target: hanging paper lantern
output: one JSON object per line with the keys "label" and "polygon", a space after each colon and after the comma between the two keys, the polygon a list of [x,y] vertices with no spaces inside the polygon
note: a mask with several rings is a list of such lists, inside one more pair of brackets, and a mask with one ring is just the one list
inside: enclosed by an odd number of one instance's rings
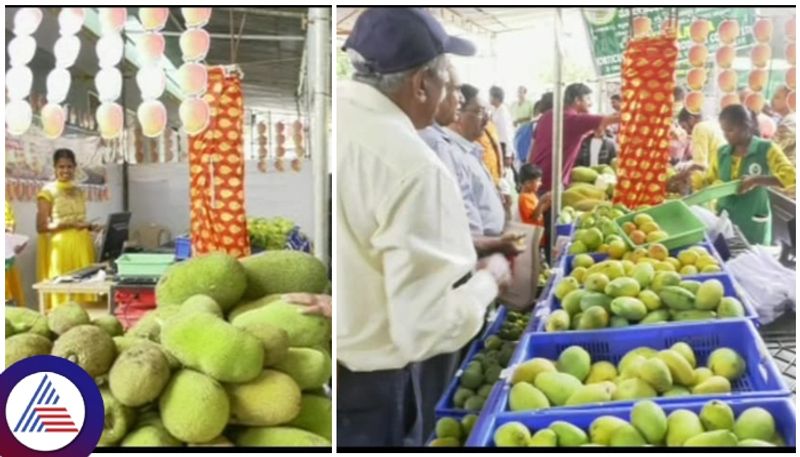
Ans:
{"label": "hanging paper lantern", "polygon": [[737,74],[735,70],[728,69],[723,71],[719,73],[718,78],[718,86],[722,92],[732,92],[736,90],[738,82],[738,78]]}
{"label": "hanging paper lantern", "polygon": [[769,45],[765,44],[758,44],[752,48],[751,53],[751,61],[754,66],[758,68],[763,68],[767,66],[771,57],[771,49]]}
{"label": "hanging paper lantern", "polygon": [[33,80],[33,75],[31,70],[26,66],[21,66],[17,67],[11,67],[6,74],[6,85],[8,98],[12,100],[22,100],[30,94]]}
{"label": "hanging paper lantern", "polygon": [[687,75],[687,86],[692,90],[701,90],[706,83],[707,75],[705,68],[692,68]]}
{"label": "hanging paper lantern", "polygon": [[754,92],[747,96],[745,102],[745,106],[749,109],[759,114],[763,109],[765,102],[764,98],[761,92]]}
{"label": "hanging paper lantern", "polygon": [[751,90],[755,92],[759,92],[763,90],[767,82],[768,74],[766,70],[760,69],[755,69],[750,72],[748,79],[748,86]]}
{"label": "hanging paper lantern", "polygon": [[651,33],[652,31],[652,23],[650,18],[646,16],[638,16],[633,19],[633,36],[637,38],[642,37]]}
{"label": "hanging paper lantern", "polygon": [[720,25],[718,31],[719,37],[721,42],[727,45],[731,45],[734,44],[740,33],[738,21],[734,20],[724,20]]}
{"label": "hanging paper lantern", "polygon": [[791,111],[794,112],[796,111],[796,106],[795,91],[791,91],[787,96],[786,102]]}
{"label": "hanging paper lantern", "polygon": [[120,35],[113,33],[102,36],[98,41],[96,45],[95,50],[101,68],[115,66],[121,61],[124,50],[124,43]]}
{"label": "hanging paper lantern", "polygon": [[209,22],[212,10],[209,8],[192,7],[194,8],[181,8],[181,12],[184,18],[185,24],[188,28],[199,27],[203,27]]}
{"label": "hanging paper lantern", "polygon": [[796,65],[796,44],[794,43],[789,43],[786,47],[785,52],[785,56],[786,60],[791,64],[789,65]]}
{"label": "hanging paper lantern", "polygon": [[688,59],[690,63],[693,67],[702,67],[706,64],[708,57],[708,49],[703,45],[694,45],[689,49]]}
{"label": "hanging paper lantern", "polygon": [[206,66],[198,63],[185,63],[179,68],[177,77],[178,82],[184,93],[188,96],[199,96],[203,94],[207,87],[207,71]]}
{"label": "hanging paper lantern", "polygon": [[127,20],[127,8],[98,8],[101,30],[103,34],[115,33],[119,33],[122,31]]}
{"label": "hanging paper lantern", "polygon": [[56,67],[65,68],[71,67],[75,62],[79,54],[80,48],[80,40],[77,36],[71,35],[63,35],[55,42],[54,53],[56,60]]}
{"label": "hanging paper lantern", "polygon": [[724,108],[730,105],[739,104],[741,103],[739,96],[735,93],[728,93],[723,96],[720,101],[720,109]]}
{"label": "hanging paper lantern", "polygon": [[31,107],[27,101],[21,100],[14,100],[7,104],[6,103],[5,114],[6,125],[8,132],[12,135],[20,135],[26,132],[31,125],[32,117],[32,112]]}
{"label": "hanging paper lantern", "polygon": [[259,135],[264,136],[266,135],[267,131],[267,126],[265,122],[263,121],[262,121],[258,123],[257,127]]}
{"label": "hanging paper lantern", "polygon": [[160,33],[149,33],[141,34],[137,42],[137,51],[142,60],[142,65],[151,65],[159,63],[164,54],[165,44],[165,39]]}
{"label": "hanging paper lantern", "polygon": [[41,119],[43,132],[46,137],[50,139],[54,139],[60,137],[63,132],[65,126],[66,118],[65,112],[61,106],[55,103],[49,103],[41,109]]}
{"label": "hanging paper lantern", "polygon": [[736,52],[734,47],[730,46],[723,46],[717,49],[716,56],[716,61],[719,66],[724,69],[730,68],[736,56]]}
{"label": "hanging paper lantern", "polygon": [[767,43],[771,40],[773,32],[773,27],[772,22],[768,19],[758,19],[753,26],[753,35],[758,43]]}
{"label": "hanging paper lantern", "polygon": [[18,36],[27,36],[33,34],[39,26],[42,20],[43,14],[40,8],[31,7],[20,8],[17,12],[14,18],[14,34]]}
{"label": "hanging paper lantern", "polygon": [[179,42],[180,48],[182,52],[184,61],[195,61],[204,59],[209,51],[210,43],[210,35],[204,29],[189,29],[181,34]]}
{"label": "hanging paper lantern", "polygon": [[167,118],[167,114],[166,109],[160,101],[156,100],[149,100],[141,103],[137,110],[137,117],[141,126],[142,134],[147,137],[152,138],[156,137],[162,134],[166,126]]}
{"label": "hanging paper lantern", "polygon": [[301,161],[299,158],[296,158],[291,161],[291,166],[294,171],[299,172],[301,171],[302,162]]}
{"label": "hanging paper lantern", "polygon": [[136,81],[142,95],[142,99],[146,100],[159,98],[163,93],[166,87],[166,78],[163,71],[158,67],[141,67],[136,76]]}
{"label": "hanging paper lantern", "polygon": [[695,115],[700,114],[703,104],[704,100],[704,96],[702,92],[694,91],[686,95],[684,102],[684,106],[690,113]]}
{"label": "hanging paper lantern", "polygon": [[282,172],[284,171],[284,163],[283,159],[279,158],[275,160],[274,164],[277,171]]}
{"label": "hanging paper lantern", "polygon": [[191,135],[195,135],[203,131],[208,125],[210,118],[210,112],[208,104],[204,100],[196,98],[188,98],[181,103],[179,110],[179,116],[186,132]]}
{"label": "hanging paper lantern", "polygon": [[102,101],[113,101],[117,99],[121,96],[122,82],[122,76],[120,71],[115,67],[110,67],[106,68],[102,68],[95,76],[95,83],[98,93],[98,98]]}
{"label": "hanging paper lantern", "polygon": [[786,84],[792,89],[794,90],[796,85],[796,67],[792,67],[787,70],[785,77]]}
{"label": "hanging paper lantern", "polygon": [[76,35],[81,29],[85,19],[85,13],[83,8],[62,8],[58,17],[58,21],[61,35]]}
{"label": "hanging paper lantern", "polygon": [[50,104],[60,104],[66,99],[71,85],[71,74],[66,68],[56,68],[49,73],[46,81],[47,93],[47,99]]}
{"label": "hanging paper lantern", "polygon": [[8,47],[9,58],[12,66],[23,66],[28,64],[33,59],[36,49],[36,42],[34,38],[30,36],[17,36],[10,41]]}
{"label": "hanging paper lantern", "polygon": [[122,107],[117,103],[110,103],[103,103],[97,108],[96,115],[97,124],[102,138],[107,139],[112,139],[118,137],[122,131],[124,118]]}
{"label": "hanging paper lantern", "polygon": [[163,29],[169,16],[169,8],[139,8],[139,12],[138,15],[143,27],[146,31],[159,31]]}
{"label": "hanging paper lantern", "polygon": [[690,27],[690,34],[691,38],[695,43],[700,44],[705,43],[707,39],[711,29],[711,25],[710,21],[703,19],[698,19],[693,22]]}

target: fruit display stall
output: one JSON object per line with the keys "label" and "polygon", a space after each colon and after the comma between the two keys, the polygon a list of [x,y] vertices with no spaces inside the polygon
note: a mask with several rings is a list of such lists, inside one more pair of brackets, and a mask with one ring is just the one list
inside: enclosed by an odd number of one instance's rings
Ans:
{"label": "fruit display stall", "polygon": [[[555,243],[553,269],[542,295],[528,315],[506,312],[507,327],[514,328],[519,321],[528,322],[508,362],[499,357],[510,344],[486,333],[474,344],[436,410],[437,424],[428,446],[503,447],[644,446],[690,447],[709,446],[796,446],[794,322],[789,340],[776,345],[768,339],[755,304],[725,264],[737,255],[734,248],[741,233],[734,227],[736,239],[709,238],[709,230],[690,207],[710,201],[709,194],[683,196],[673,192],[647,203],[647,182],[640,189],[639,201],[630,209],[618,192],[636,187],[636,179],[621,188],[620,182],[633,171],[620,163],[630,158],[624,154],[612,164],[572,169],[569,186],[554,197],[553,232],[561,241]],[[560,187],[561,168],[557,157],[552,174]],[[650,21],[633,19],[634,28],[647,28]],[[493,347],[501,352],[487,360],[487,347]],[[727,23],[719,33],[732,35],[733,26]],[[733,184],[715,192],[736,192]],[[558,125],[553,143],[560,149]],[[667,165],[662,172],[669,176],[676,172]],[[494,377],[498,363],[501,368],[498,379]],[[793,265],[793,253],[784,267]]]}

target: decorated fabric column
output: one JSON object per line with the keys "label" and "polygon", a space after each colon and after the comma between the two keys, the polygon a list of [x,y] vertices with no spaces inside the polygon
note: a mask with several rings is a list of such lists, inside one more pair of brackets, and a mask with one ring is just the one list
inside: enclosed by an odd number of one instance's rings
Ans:
{"label": "decorated fabric column", "polygon": [[6,132],[12,135],[21,135],[27,131],[31,124],[33,115],[31,105],[26,99],[30,94],[33,81],[33,74],[28,65],[33,58],[36,51],[36,42],[32,35],[38,28],[42,20],[42,11],[38,8],[22,8],[15,14],[13,32],[15,37],[9,41],[7,50],[10,62],[10,68],[6,74],[6,106],[5,110]]}
{"label": "decorated fabric column", "polygon": [[619,165],[618,170],[618,181],[615,191],[614,203],[622,203],[631,208],[662,203],[666,194],[666,174],[668,161],[669,131],[672,119],[673,94],[678,47],[674,34],[659,37],[634,39],[629,41],[622,64],[622,94]]}
{"label": "decorated fabric column", "polygon": [[221,67],[212,67],[208,73],[208,87],[204,97],[210,108],[210,118],[207,128],[196,135],[190,136],[189,147],[191,218],[191,235],[194,254],[224,252],[237,257],[250,255],[249,235],[247,231],[244,192],[243,119],[243,96],[239,74],[226,74]]}

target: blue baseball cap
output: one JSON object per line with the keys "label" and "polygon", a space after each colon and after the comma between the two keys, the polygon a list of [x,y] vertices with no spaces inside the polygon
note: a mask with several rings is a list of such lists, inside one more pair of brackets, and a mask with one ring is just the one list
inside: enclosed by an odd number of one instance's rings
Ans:
{"label": "blue baseball cap", "polygon": [[447,34],[444,28],[432,15],[422,8],[369,8],[360,15],[342,49],[353,49],[366,59],[368,68],[376,73],[391,73],[409,70],[429,61],[442,54],[448,53],[465,56],[475,55],[476,49],[472,42]]}

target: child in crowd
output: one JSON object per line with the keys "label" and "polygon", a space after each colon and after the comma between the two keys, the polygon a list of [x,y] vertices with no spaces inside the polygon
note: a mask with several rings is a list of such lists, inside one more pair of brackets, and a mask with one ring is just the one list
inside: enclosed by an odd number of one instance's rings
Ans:
{"label": "child in crowd", "polygon": [[551,193],[547,192],[539,198],[537,194],[542,184],[542,171],[540,167],[532,164],[526,164],[521,167],[518,175],[520,184],[519,207],[521,222],[528,224],[539,226],[544,226],[543,214],[550,208],[551,202]]}

